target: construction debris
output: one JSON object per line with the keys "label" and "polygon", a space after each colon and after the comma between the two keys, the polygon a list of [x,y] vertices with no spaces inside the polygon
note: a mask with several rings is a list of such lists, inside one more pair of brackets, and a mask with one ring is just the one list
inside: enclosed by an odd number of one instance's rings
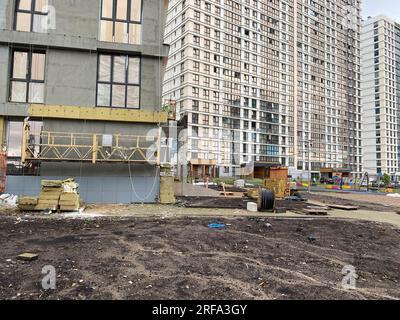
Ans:
{"label": "construction debris", "polygon": [[359,209],[357,206],[338,205],[334,204],[329,204],[328,206],[329,208],[342,210],[349,211],[355,211]]}
{"label": "construction debris", "polygon": [[7,194],[4,194],[0,195],[0,206],[17,206],[18,196]]}
{"label": "construction debris", "polygon": [[311,235],[307,237],[308,241],[313,242],[317,241],[317,238],[315,236]]}
{"label": "construction debris", "polygon": [[22,254],[21,254],[17,256],[17,260],[29,261],[33,261],[38,259],[38,254],[28,253],[24,253]]}
{"label": "construction debris", "polygon": [[212,223],[208,225],[209,228],[214,229],[222,229],[226,227],[226,225],[225,224],[217,223]]}
{"label": "construction debris", "polygon": [[291,201],[306,201],[306,199],[304,199],[301,197],[297,195],[295,196],[289,196],[284,198],[284,200]]}
{"label": "construction debris", "polygon": [[72,179],[65,180],[41,180],[41,191],[38,197],[31,197],[23,196],[19,198],[18,206],[21,211],[62,211],[78,211],[80,207],[80,198],[78,192],[79,185]]}
{"label": "construction debris", "polygon": [[399,198],[400,198],[400,194],[396,193],[392,193],[394,194],[387,194],[388,197]]}
{"label": "construction debris", "polygon": [[260,191],[259,193],[259,188],[254,188],[256,189],[252,189],[246,190],[248,191],[244,194],[248,197],[252,199],[258,199],[259,195]]}
{"label": "construction debris", "polygon": [[244,188],[245,186],[245,180],[241,179],[234,181],[234,185],[235,187]]}
{"label": "construction debris", "polygon": [[248,202],[247,205],[247,211],[253,212],[257,212],[258,211],[258,207],[257,203],[252,202]]}
{"label": "construction debris", "polygon": [[328,212],[322,208],[323,209],[317,208],[307,208],[302,210],[303,212],[304,213],[308,215],[325,216],[329,215],[328,214]]}

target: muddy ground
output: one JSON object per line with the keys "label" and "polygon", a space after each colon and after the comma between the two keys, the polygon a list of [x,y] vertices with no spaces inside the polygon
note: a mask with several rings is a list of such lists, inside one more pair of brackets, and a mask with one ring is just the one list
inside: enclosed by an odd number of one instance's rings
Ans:
{"label": "muddy ground", "polygon": [[[245,218],[214,219],[210,218],[102,218],[96,219],[22,218],[0,216],[0,299],[389,299],[400,299],[400,230],[390,225],[367,222],[313,219]],[[41,268],[46,265],[53,265],[57,272],[56,290],[44,291],[41,286]],[[341,272],[344,265],[353,265],[358,275],[355,290],[344,290],[341,285],[344,276]],[[24,252],[39,253],[37,261],[25,262],[16,260],[17,255]],[[228,224],[224,230],[209,229],[208,224],[216,221]]]}

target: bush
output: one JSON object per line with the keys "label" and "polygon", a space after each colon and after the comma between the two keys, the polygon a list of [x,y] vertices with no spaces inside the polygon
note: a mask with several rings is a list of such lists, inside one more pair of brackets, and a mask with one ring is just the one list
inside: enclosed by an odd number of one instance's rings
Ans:
{"label": "bush", "polygon": [[387,174],[385,173],[383,176],[383,181],[385,186],[386,186],[390,185],[391,181],[391,177]]}

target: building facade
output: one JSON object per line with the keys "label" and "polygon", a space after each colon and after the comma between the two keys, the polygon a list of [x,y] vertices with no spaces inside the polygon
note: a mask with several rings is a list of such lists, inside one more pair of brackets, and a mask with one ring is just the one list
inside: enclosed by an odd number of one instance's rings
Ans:
{"label": "building facade", "polygon": [[162,80],[169,48],[164,45],[163,36],[168,1],[150,0],[2,0],[0,7],[0,140],[8,163],[1,169],[6,171],[6,192],[21,195],[37,195],[40,189],[40,180],[74,178],[80,183],[80,192],[83,199],[88,202],[128,203],[157,201],[159,194],[159,124],[167,121],[167,115],[161,111],[161,90]]}
{"label": "building facade", "polygon": [[242,167],[253,162],[279,163],[289,167],[293,176],[306,175],[309,167],[316,176],[322,168],[345,168],[360,176],[362,170],[361,141],[360,62],[360,1],[309,1],[291,0],[287,1],[269,0],[172,0],[169,7],[165,37],[165,42],[170,45],[170,57],[166,72],[163,94],[165,100],[174,100],[181,118],[187,116],[188,127],[187,156],[189,163],[216,164],[219,175],[240,175]]}
{"label": "building facade", "polygon": [[399,157],[400,147],[399,135],[400,125],[399,118],[400,110],[400,25],[390,18],[383,16],[366,19],[363,25],[361,39],[362,67],[362,93],[363,115],[363,155],[365,171],[372,175],[389,174],[393,178],[400,177]]}

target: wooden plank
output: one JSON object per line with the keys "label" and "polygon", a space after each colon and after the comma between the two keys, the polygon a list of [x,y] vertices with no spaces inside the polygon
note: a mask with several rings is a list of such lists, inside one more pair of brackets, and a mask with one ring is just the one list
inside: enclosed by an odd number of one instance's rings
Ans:
{"label": "wooden plank", "polygon": [[232,192],[221,192],[220,195],[224,195],[225,197],[228,196],[234,196],[234,193]]}
{"label": "wooden plank", "polygon": [[307,206],[307,209],[316,210],[320,210],[327,211],[332,210],[331,208],[324,206]]}
{"label": "wooden plank", "polygon": [[227,195],[225,187],[225,183],[223,181],[222,183],[223,190],[223,194],[226,198]]}
{"label": "wooden plank", "polygon": [[358,207],[354,206],[337,205],[333,204],[329,204],[328,207],[334,209],[344,210],[349,211],[355,211],[359,209]]}
{"label": "wooden plank", "polygon": [[302,211],[308,215],[325,216],[329,215],[327,214],[329,213],[325,210],[319,209],[303,209]]}
{"label": "wooden plank", "polygon": [[22,254],[21,254],[17,256],[17,260],[30,261],[37,260],[38,258],[38,254],[28,253],[24,253]]}

